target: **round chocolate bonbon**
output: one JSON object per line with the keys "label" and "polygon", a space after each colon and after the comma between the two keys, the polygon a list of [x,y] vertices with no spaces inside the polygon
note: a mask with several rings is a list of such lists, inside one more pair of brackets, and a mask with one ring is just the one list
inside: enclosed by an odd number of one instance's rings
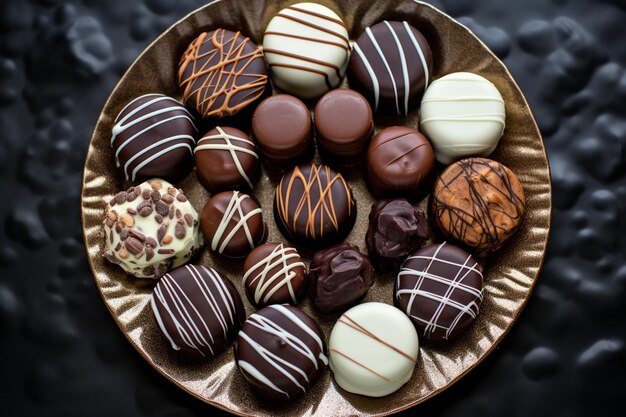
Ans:
{"label": "round chocolate bonbon", "polygon": [[324,335],[316,322],[300,309],[291,306],[275,304],[264,308],[251,315],[241,329],[234,346],[235,360],[242,374],[254,391],[267,398],[279,400],[293,400],[308,391],[318,379],[328,362],[325,352]]}
{"label": "round chocolate bonbon", "polygon": [[173,98],[160,94],[147,94],[136,98],[126,105],[117,115],[112,130],[111,145],[113,149],[117,165],[123,170],[126,180],[134,182],[157,177],[175,181],[181,179],[190,172],[193,166],[192,161],[196,130],[191,115],[185,107]]}
{"label": "round chocolate bonbon", "polygon": [[289,303],[295,305],[300,301],[306,287],[306,267],[296,249],[281,243],[266,243],[254,249],[247,257],[243,267],[244,272],[243,283],[248,299],[257,309],[271,304]]}
{"label": "round chocolate bonbon", "polygon": [[311,164],[296,167],[283,176],[276,190],[274,205],[274,213],[277,225],[283,234],[292,241],[305,244],[315,244],[319,246],[335,243],[345,238],[352,228],[356,215],[356,203],[353,197],[352,192],[342,175],[325,165]]}
{"label": "round chocolate bonbon", "polygon": [[404,197],[412,201],[419,201],[430,192],[433,180],[434,164],[434,155],[431,145],[425,137],[417,131],[403,126],[394,126],[383,129],[375,136],[370,143],[367,154],[367,180],[368,188],[376,198]]}
{"label": "round chocolate bonbon", "polygon": [[199,35],[189,46],[181,58],[179,66],[178,81],[183,93],[183,101],[198,112],[203,117],[221,117],[234,115],[261,96],[265,89],[267,82],[267,73],[262,51],[248,38],[238,32],[222,29],[216,29]]}
{"label": "round chocolate bonbon", "polygon": [[263,220],[262,211],[258,204],[249,195],[234,191],[225,191],[210,198],[201,212],[200,227],[205,238],[211,250],[228,258],[243,258],[253,249],[265,240],[267,233],[266,226]]}
{"label": "round chocolate bonbon", "polygon": [[234,286],[213,269],[198,265],[187,265],[172,271],[161,278],[155,288],[151,300],[153,314],[162,333],[170,343],[173,349],[194,356],[212,357],[226,350],[234,340],[245,319],[245,311],[241,299]]}
{"label": "round chocolate bonbon", "polygon": [[448,167],[436,181],[431,197],[431,214],[433,223],[447,238],[460,243],[468,248],[477,256],[485,256],[500,248],[518,229],[523,219],[525,210],[525,195],[522,185],[516,175],[509,169],[500,163],[486,158],[469,158],[456,162]]}
{"label": "round chocolate bonbon", "polygon": [[235,190],[252,189],[259,174],[259,157],[254,143],[246,134],[239,130],[231,127],[218,127],[207,132],[198,142],[194,152],[198,178],[201,183],[209,192],[214,193],[227,190]]}
{"label": "round chocolate bonbon", "polygon": [[329,248],[316,252],[310,264],[308,278],[310,283],[312,296],[316,308],[323,313],[331,313],[341,311],[353,304],[365,295],[374,282],[375,278],[374,270],[369,260],[356,247],[344,242]]}
{"label": "round chocolate bonbon", "polygon": [[330,91],[323,96],[316,105],[314,114],[316,137],[320,148],[320,152],[344,165],[349,165],[359,161],[367,148],[367,144],[374,130],[372,110],[366,99],[360,94],[353,90],[343,88]]}
{"label": "round chocolate bonbon", "polygon": [[139,278],[159,278],[168,271],[185,263],[202,247],[203,242],[198,225],[198,215],[183,192],[162,179],[152,179],[139,185],[117,193],[108,203],[104,220],[104,229],[107,249],[103,255],[109,261],[122,267],[126,272]]}
{"label": "round chocolate bonbon", "polygon": [[342,314],[333,328],[329,340],[329,361],[335,380],[340,387],[349,392],[374,397],[381,397],[396,391],[411,378],[417,360],[419,349],[418,335],[411,321],[398,309],[390,305],[377,302],[368,302],[356,306]]}
{"label": "round chocolate bonbon", "polygon": [[420,129],[430,140],[434,148],[436,159],[440,162],[447,165],[459,159],[471,156],[488,156],[494,151],[504,131],[505,125],[505,105],[501,94],[491,82],[480,75],[464,72],[457,72],[445,76],[433,81],[426,91],[421,104],[420,113]]}
{"label": "round chocolate bonbon", "polygon": [[389,114],[405,115],[411,110],[418,106],[428,84],[432,70],[432,54],[428,43],[421,33],[406,22],[391,21],[384,21],[365,29],[364,33],[359,37],[354,45],[349,67],[351,83],[359,90],[363,92],[373,104],[374,111]]}
{"label": "round chocolate bonbon", "polygon": [[314,3],[305,2],[292,5],[283,9],[271,19],[264,34],[263,48],[270,70],[273,83],[280,89],[306,99],[317,97],[339,85],[344,75],[347,66],[350,47],[348,34],[346,26],[337,14],[326,6]]}
{"label": "round chocolate bonbon", "polygon": [[432,245],[421,249],[412,254],[404,263],[398,275],[395,286],[395,304],[407,314],[420,334],[428,340],[437,342],[454,339],[471,325],[478,315],[482,299],[483,278],[481,268],[471,255],[458,247],[444,242],[438,245]]}

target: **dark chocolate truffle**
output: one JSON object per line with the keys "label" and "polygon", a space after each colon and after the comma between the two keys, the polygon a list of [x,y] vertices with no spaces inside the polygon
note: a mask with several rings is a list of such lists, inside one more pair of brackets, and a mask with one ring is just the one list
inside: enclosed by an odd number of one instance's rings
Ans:
{"label": "dark chocolate truffle", "polygon": [[200,34],[189,46],[180,60],[178,76],[180,86],[183,92],[183,101],[204,117],[221,117],[234,115],[261,96],[267,84],[267,74],[262,51],[251,40],[240,33],[222,29],[218,29]]}
{"label": "dark chocolate truffle", "polygon": [[241,372],[254,391],[265,397],[278,400],[292,400],[304,394],[317,380],[328,363],[323,333],[316,322],[300,309],[291,306],[275,304],[264,308],[251,315],[243,326],[235,342],[234,349],[235,360]]}
{"label": "dark chocolate truffle", "polygon": [[173,349],[195,356],[212,357],[226,350],[234,339],[245,320],[245,311],[241,299],[234,286],[213,269],[198,265],[185,265],[163,276],[155,287],[151,300],[151,307],[160,330],[170,343]]}
{"label": "dark chocolate truffle", "polygon": [[235,190],[252,189],[259,174],[258,154],[254,142],[243,132],[235,128],[218,126],[206,134],[198,143],[194,151],[198,178],[203,186],[212,193],[228,190]]}
{"label": "dark chocolate truffle", "polygon": [[279,94],[268,98],[261,102],[253,114],[252,123],[253,135],[264,158],[273,166],[279,169],[286,169],[301,163],[309,162],[314,154],[314,146],[312,125],[310,112],[304,103],[295,97],[284,94]]}
{"label": "dark chocolate truffle", "polygon": [[518,229],[523,219],[525,208],[525,196],[523,188],[518,178],[510,169],[495,161],[484,158],[469,158],[457,162],[449,166],[436,181],[431,198],[431,215],[435,226],[447,237],[469,248],[476,256],[485,256],[500,248]]}
{"label": "dark chocolate truffle", "polygon": [[193,166],[193,152],[196,130],[190,114],[184,106],[173,98],[160,94],[147,94],[136,98],[124,107],[117,115],[112,131],[111,145],[114,151],[117,165],[123,170],[126,180],[134,182],[156,177],[174,181],[180,180],[190,172]]}
{"label": "dark chocolate truffle", "polygon": [[481,268],[470,254],[455,246],[445,243],[429,246],[415,252],[405,261],[398,275],[395,286],[395,304],[409,316],[420,335],[431,341],[441,341],[455,338],[472,324],[477,317],[482,300],[483,277]]}
{"label": "dark chocolate truffle", "polygon": [[374,130],[373,117],[371,107],[365,98],[355,91],[345,88],[329,91],[319,100],[315,108],[314,116],[316,136],[323,157],[336,161],[343,165],[353,165],[359,162],[367,148],[367,144]]}
{"label": "dark chocolate truffle", "polygon": [[317,252],[314,256],[310,265],[308,276],[315,305],[320,312],[329,313],[343,311],[365,295],[374,282],[375,276],[374,270],[369,260],[356,247],[344,242],[334,246]]}
{"label": "dark chocolate truffle", "polygon": [[365,32],[358,38],[353,48],[349,68],[351,85],[355,85],[373,103],[374,111],[389,114],[404,115],[418,106],[428,84],[432,70],[432,54],[427,41],[419,31],[405,22],[391,21],[384,21],[366,29]]}
{"label": "dark chocolate truffle", "polygon": [[295,305],[300,301],[306,287],[306,267],[296,249],[281,243],[266,243],[254,249],[247,257],[243,267],[244,271],[243,282],[248,299],[255,307],[260,308],[270,304],[276,304],[289,303]]}
{"label": "dark chocolate truffle", "polygon": [[377,269],[395,269],[403,259],[411,253],[422,246],[431,235],[429,227],[423,211],[416,205],[412,205],[405,199],[393,199],[389,200],[381,200],[373,204],[369,216],[369,225],[366,237],[366,241],[370,257]]}
{"label": "dark chocolate truffle", "polygon": [[292,241],[304,244],[314,244],[318,247],[338,242],[347,236],[354,224],[356,213],[356,204],[351,190],[342,175],[325,165],[310,164],[296,167],[283,176],[276,190],[274,206],[274,214],[277,225],[283,234]]}
{"label": "dark chocolate truffle", "polygon": [[372,140],[367,151],[367,181],[370,192],[377,198],[404,197],[412,201],[419,201],[430,192],[433,180],[434,162],[434,154],[431,146],[427,139],[418,131],[402,126],[394,126],[383,129]]}
{"label": "dark chocolate truffle", "polygon": [[253,249],[264,241],[267,233],[265,224],[262,215],[262,211],[257,202],[247,195],[236,191],[227,191],[215,195],[209,199],[202,211],[200,221],[200,227],[210,249],[228,258],[243,258]]}

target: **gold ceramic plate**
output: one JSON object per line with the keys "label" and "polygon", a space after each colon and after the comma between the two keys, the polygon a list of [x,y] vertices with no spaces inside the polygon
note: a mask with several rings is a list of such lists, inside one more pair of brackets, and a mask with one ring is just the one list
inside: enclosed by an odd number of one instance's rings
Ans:
{"label": "gold ceramic plate", "polygon": [[[410,381],[397,392],[382,398],[370,398],[348,393],[337,387],[328,369],[302,400],[282,405],[266,402],[253,395],[235,366],[231,349],[207,362],[193,361],[180,356],[172,350],[161,335],[151,313],[149,302],[154,281],[133,278],[103,259],[104,243],[101,224],[106,203],[116,192],[129,188],[115,164],[110,145],[111,128],[116,114],[128,102],[140,94],[157,92],[180,98],[176,75],[179,58],[190,41],[203,31],[221,27],[239,30],[260,44],[264,27],[280,9],[297,1],[225,0],[206,5],[175,24],[146,49],[122,78],[105,104],[94,131],[85,162],[82,196],[82,217],[86,247],[96,284],[115,321],[133,346],[154,368],[177,385],[203,401],[240,415],[377,415],[394,413],[419,403],[449,387],[486,357],[510,329],[528,299],[543,262],[550,227],[551,193],[549,166],[540,134],[524,96],[501,61],[465,27],[429,5],[409,0],[387,0],[317,1],[330,7],[343,17],[349,28],[351,38],[355,39],[365,28],[382,20],[405,20],[420,30],[430,43],[434,58],[434,79],[454,71],[468,71],[483,75],[494,83],[505,98],[507,127],[498,149],[492,156],[516,172],[523,184],[527,200],[527,212],[523,226],[508,245],[490,258],[485,266],[485,295],[481,313],[475,324],[458,340],[443,348],[422,347],[414,375]],[[348,241],[364,249],[368,214],[373,200],[359,175],[349,179],[358,202],[358,219]],[[269,241],[284,241],[271,218],[275,181],[264,174],[253,192],[261,202],[270,231]],[[237,286],[249,314],[255,311],[247,301],[241,285],[242,263],[224,262],[205,250],[200,262],[217,268]],[[393,276],[378,276],[377,281],[365,300],[392,303]],[[192,174],[180,184],[199,212],[209,196]],[[404,118],[389,117],[377,119],[377,129],[394,124],[417,125],[417,110]],[[327,338],[337,316],[317,316],[307,299],[300,306],[319,321]]]}

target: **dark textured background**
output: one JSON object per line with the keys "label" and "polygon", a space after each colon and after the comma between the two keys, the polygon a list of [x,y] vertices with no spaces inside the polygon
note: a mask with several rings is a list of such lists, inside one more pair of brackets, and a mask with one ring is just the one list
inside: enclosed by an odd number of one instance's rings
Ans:
{"label": "dark textured background", "polygon": [[[79,218],[79,197],[84,153],[99,111],[117,80],[143,48],[172,23],[205,2],[197,0],[0,0],[0,303],[0,416],[198,416],[223,414],[184,393],[155,372],[129,345],[103,305],[86,264]],[[514,328],[495,352],[453,388],[403,415],[440,416],[621,416],[618,402],[626,386],[626,90],[626,0],[558,0],[548,1],[444,0],[432,2],[468,26],[502,58],[528,98],[548,147],[554,186],[553,230],[546,263],[533,296]]]}

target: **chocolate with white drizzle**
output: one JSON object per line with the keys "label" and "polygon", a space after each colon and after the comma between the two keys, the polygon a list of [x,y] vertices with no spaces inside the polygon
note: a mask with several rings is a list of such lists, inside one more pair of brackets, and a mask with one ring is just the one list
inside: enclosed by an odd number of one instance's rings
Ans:
{"label": "chocolate with white drizzle", "polygon": [[292,400],[307,392],[319,377],[328,362],[323,334],[317,323],[300,309],[291,306],[276,304],[264,308],[251,315],[242,327],[234,346],[235,360],[242,374],[254,391],[265,397],[278,400]]}

